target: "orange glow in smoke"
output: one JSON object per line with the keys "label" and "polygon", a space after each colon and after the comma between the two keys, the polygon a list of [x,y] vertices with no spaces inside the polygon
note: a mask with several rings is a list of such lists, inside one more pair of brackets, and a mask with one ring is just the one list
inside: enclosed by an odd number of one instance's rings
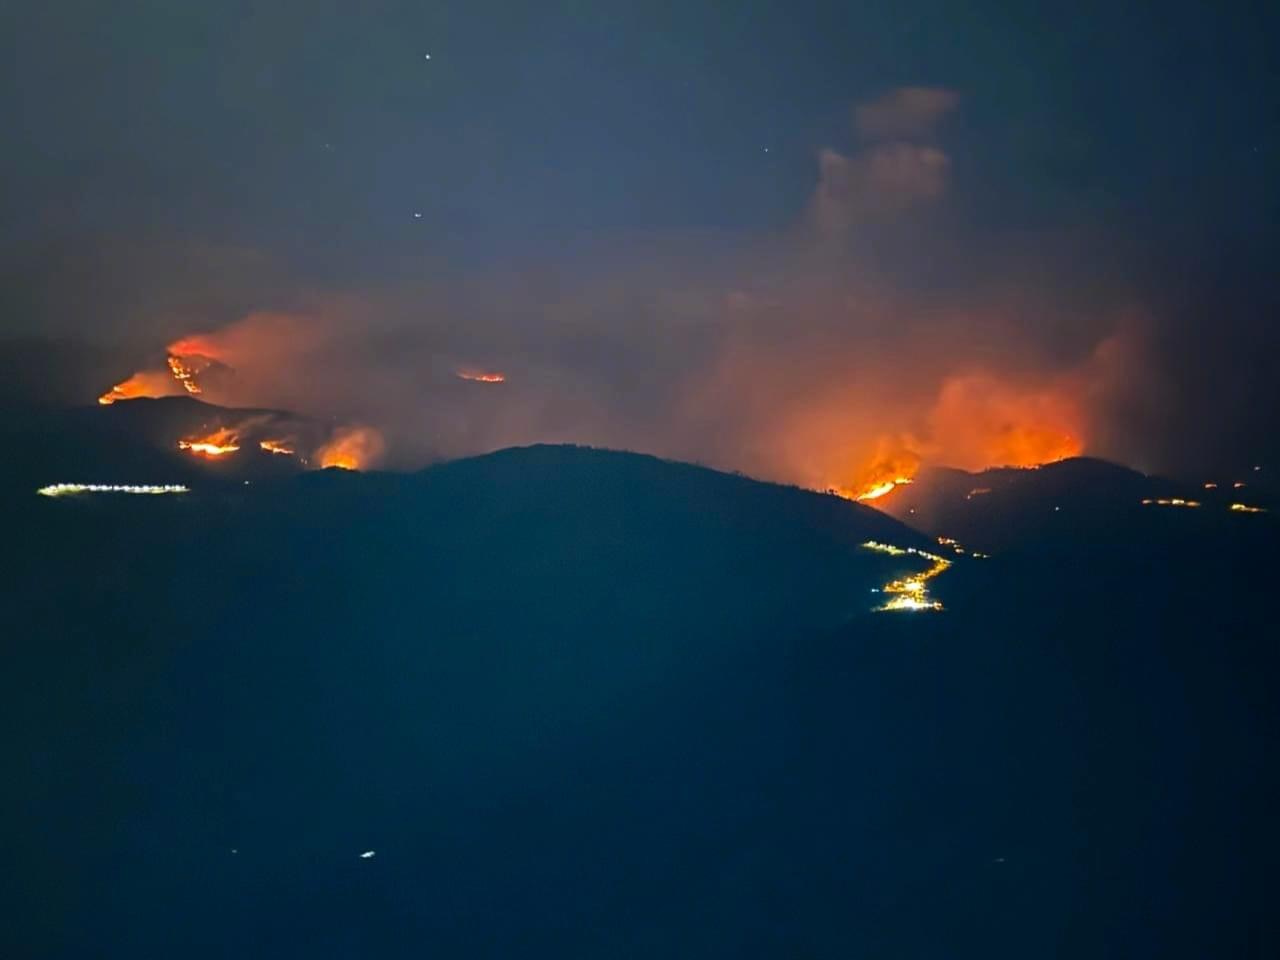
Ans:
{"label": "orange glow in smoke", "polygon": [[192,454],[213,458],[221,457],[239,450],[239,438],[237,432],[230,428],[221,428],[206,436],[186,438],[178,441],[178,449],[189,450]]}
{"label": "orange glow in smoke", "polygon": [[911,484],[922,460],[913,448],[916,444],[911,437],[881,437],[877,442],[874,454],[860,470],[856,483],[848,486],[840,485],[834,487],[832,492],[847,499],[862,501],[877,500],[893,492],[898,486]]}
{"label": "orange glow in smoke", "polygon": [[1077,456],[1083,452],[1084,415],[1079,391],[1069,383],[1058,383],[1042,388],[1029,388],[984,375],[948,377],[929,416],[929,431],[939,449],[938,462],[972,471],[998,466],[1029,467]]}
{"label": "orange glow in smoke", "polygon": [[181,390],[168,371],[153,370],[155,371],[140,371],[112,388],[97,399],[100,405],[109,405],[118,401],[144,397],[156,397],[176,395]]}
{"label": "orange glow in smoke", "polygon": [[227,351],[220,346],[216,337],[206,335],[197,334],[184,337],[168,345],[167,352],[171,357],[186,358],[194,357],[209,361],[227,362],[228,358]]}
{"label": "orange glow in smoke", "polygon": [[108,405],[117,401],[145,397],[152,398],[177,395],[182,392],[191,395],[200,395],[203,391],[198,379],[199,374],[208,369],[212,362],[210,356],[185,349],[183,340],[170,347],[166,360],[166,369],[139,371],[98,398],[98,404]]}
{"label": "orange glow in smoke", "polygon": [[505,382],[505,374],[498,372],[484,372],[464,369],[458,371],[456,375],[460,379],[474,382],[489,383],[501,383]]}
{"label": "orange glow in smoke", "polygon": [[315,459],[322,468],[334,467],[351,470],[367,469],[379,461],[385,450],[385,443],[380,432],[373,427],[349,427],[338,431],[330,440],[315,453]]}
{"label": "orange glow in smoke", "polygon": [[[974,471],[996,467],[1032,467],[1082,454],[1083,407],[1070,383],[1056,383],[1042,389],[1024,387],[983,374],[947,377],[923,422],[919,434],[881,435],[865,464],[854,472],[854,481],[831,485],[832,491],[851,500],[876,501],[911,483],[924,461]],[[970,497],[988,492],[982,489],[971,492]]]}

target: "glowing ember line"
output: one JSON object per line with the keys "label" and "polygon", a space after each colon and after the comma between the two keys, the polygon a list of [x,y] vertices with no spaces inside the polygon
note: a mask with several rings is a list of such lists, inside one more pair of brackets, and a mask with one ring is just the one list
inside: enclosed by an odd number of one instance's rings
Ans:
{"label": "glowing ember line", "polygon": [[854,498],[859,501],[873,500],[881,497],[891,492],[899,486],[912,484],[913,480],[908,477],[898,477],[877,485]]}
{"label": "glowing ember line", "polygon": [[183,485],[124,485],[102,484],[58,483],[39,488],[36,493],[43,496],[55,497],[87,493],[113,493],[153,495],[187,493],[190,489]]}
{"label": "glowing ember line", "polygon": [[172,375],[184,388],[188,394],[195,395],[201,394],[202,390],[194,378],[197,372],[182,361],[179,357],[171,355],[167,357],[167,363]]}
{"label": "glowing ember line", "polygon": [[931,562],[931,566],[921,573],[893,580],[880,588],[880,592],[893,595],[883,604],[872,609],[876,612],[943,610],[942,602],[929,598],[927,582],[949,569],[952,562],[940,556],[911,547],[903,548],[875,541],[868,541],[862,544],[863,548],[892,556],[914,555]]}
{"label": "glowing ember line", "polygon": [[238,428],[221,428],[203,437],[189,437],[178,441],[178,448],[192,453],[214,458],[238,451],[240,449],[239,444]]}
{"label": "glowing ember line", "polygon": [[193,453],[216,457],[237,451],[241,448],[235,443],[221,444],[209,442],[180,440],[178,444],[179,449],[188,450]]}
{"label": "glowing ember line", "polygon": [[506,378],[504,374],[499,372],[486,372],[467,370],[459,370],[455,375],[460,379],[473,382],[490,383],[504,383]]}
{"label": "glowing ember line", "polygon": [[284,455],[292,455],[295,453],[294,449],[287,445],[287,441],[281,440],[264,440],[259,443],[260,449],[273,454]]}
{"label": "glowing ember line", "polygon": [[1141,501],[1143,505],[1154,505],[1193,508],[1201,507],[1201,503],[1197,501],[1180,498],[1158,498],[1156,499],[1148,498]]}
{"label": "glowing ember line", "polygon": [[1229,509],[1234,512],[1249,513],[1263,513],[1268,512],[1266,508],[1257,507],[1239,503],[1231,503]]}
{"label": "glowing ember line", "polygon": [[843,487],[830,487],[827,492],[845,499],[859,502],[873,500],[883,497],[901,485],[907,485],[913,482],[910,477],[899,477],[877,483],[859,492]]}

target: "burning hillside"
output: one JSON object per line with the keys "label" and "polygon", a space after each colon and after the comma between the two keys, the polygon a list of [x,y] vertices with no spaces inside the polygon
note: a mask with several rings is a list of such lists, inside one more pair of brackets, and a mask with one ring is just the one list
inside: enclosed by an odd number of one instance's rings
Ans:
{"label": "burning hillside", "polygon": [[314,455],[315,462],[322,468],[336,468],[352,470],[366,469],[380,461],[385,451],[385,443],[380,433],[373,428],[360,426],[339,429]]}
{"label": "burning hillside", "polygon": [[[343,426],[324,432],[284,414],[264,413],[214,427],[206,426],[178,440],[177,448],[202,459],[221,460],[238,453],[244,448],[273,458],[295,458],[299,464],[360,470],[379,464],[386,447],[379,431],[367,426]],[[298,455],[299,447],[315,451],[308,457]],[[313,438],[309,443],[306,439],[308,434]]]}
{"label": "burning hillside", "polygon": [[[1083,450],[1083,403],[1066,388],[1030,389],[989,375],[948,378],[922,421],[920,432],[881,436],[872,441],[872,454],[859,465],[856,459],[847,467],[840,465],[833,468],[840,474],[852,474],[852,478],[817,485],[849,500],[877,501],[912,483],[924,464],[944,464],[971,471],[997,467],[1034,467],[1080,455]],[[855,437],[862,432],[853,426]]]}
{"label": "burning hillside", "polygon": [[[743,462],[741,449],[726,450],[723,465],[834,492],[851,500],[878,501],[911,483],[923,464],[946,464],[972,470],[1001,465],[1031,466],[1079,454],[1084,447],[1088,377],[1073,375],[1044,378],[975,371],[947,376],[923,405],[918,395],[902,396],[902,387],[886,390],[883,402],[867,403],[860,382],[842,386],[838,375],[825,379],[786,372],[790,361],[771,356],[766,370],[735,364],[723,370],[725,398],[716,398],[716,416],[724,418],[724,403],[745,398],[744,390],[785,399],[784,403],[755,410],[749,402],[731,414],[751,455]],[[133,398],[188,395],[219,402],[294,405],[301,390],[304,410],[314,398],[329,406],[336,398],[322,395],[319,385],[341,386],[352,371],[333,372],[337,358],[316,352],[323,337],[300,318],[256,314],[218,332],[183,337],[168,345],[165,367],[139,371],[98,398],[105,405]],[[355,468],[381,460],[387,444],[367,426],[345,428],[310,447],[316,465]],[[300,439],[286,435],[250,436],[223,423],[205,434],[179,437],[180,448],[208,458],[236,453],[245,440],[265,453],[296,456]],[[519,424],[480,446],[544,440],[537,422],[527,420],[529,407],[454,410],[453,421],[482,432],[467,421]],[[456,379],[489,386],[506,383],[505,373],[477,367],[459,367],[450,372]],[[673,423],[658,431],[658,444],[680,446],[681,424]]]}
{"label": "burning hillside", "polygon": [[[140,370],[99,397],[98,403],[105,406],[132,399],[188,396],[217,404],[239,404],[293,399],[280,387],[304,380],[306,351],[320,339],[316,325],[289,315],[255,314],[215,332],[185,336],[169,344],[163,367]],[[387,447],[379,431],[367,425],[346,425],[326,430],[288,414],[260,413],[240,420],[206,423],[173,439],[176,448],[204,460],[227,460],[246,449],[280,459],[295,458],[299,464],[364,469],[379,463]],[[502,382],[501,374],[483,374],[487,382]]]}
{"label": "burning hillside", "polygon": [[284,376],[317,337],[316,326],[289,315],[256,313],[217,331],[183,336],[166,346],[164,365],[138,371],[100,396],[99,403],[104,405],[133,398],[190,395],[220,403],[256,402],[253,396],[271,376]]}
{"label": "burning hillside", "polygon": [[215,376],[231,372],[226,365],[210,357],[199,354],[176,352],[184,347],[180,344],[170,346],[167,356],[165,368],[139,371],[98,397],[99,405],[107,405],[120,401],[145,397],[151,398],[182,395],[200,396],[205,392],[202,382],[206,375],[211,373]]}
{"label": "burning hillside", "polygon": [[[996,333],[969,342],[941,341],[923,320],[891,324],[890,306],[875,305],[847,322],[826,299],[783,290],[776,301],[744,293],[707,321],[702,350],[676,351],[668,367],[626,340],[608,353],[616,358],[605,376],[590,369],[600,352],[519,341],[517,332],[494,329],[478,333],[496,355],[529,357],[537,371],[514,384],[502,368],[468,362],[485,351],[355,322],[327,313],[316,317],[255,313],[219,330],[173,339],[163,365],[140,371],[102,396],[104,405],[139,396],[193,396],[217,405],[298,410],[327,422],[376,424],[393,442],[273,434],[238,438],[260,452],[309,458],[313,465],[367,463],[392,449],[396,463],[409,467],[497,448],[553,440],[644,450],[878,504],[899,496],[924,466],[947,465],[969,470],[1043,464],[1082,453],[1101,435],[1096,400],[1115,378],[1114,348],[1090,347],[1066,367],[1036,354],[1035,344],[1016,342],[1019,317],[1005,312],[986,323],[1004,338],[999,355],[985,346]],[[792,300],[820,317],[793,336],[779,328],[780,313],[791,314]],[[231,446],[186,434],[172,439]],[[928,321],[944,329],[951,316]],[[683,327],[670,335],[696,336]]]}
{"label": "burning hillside", "polygon": [[238,431],[231,428],[220,428],[205,436],[187,438],[178,441],[178,449],[187,450],[194,454],[209,457],[221,457],[240,450]]}
{"label": "burning hillside", "polygon": [[291,441],[284,439],[266,439],[259,441],[259,448],[265,452],[277,455],[289,456],[293,456],[296,452]]}

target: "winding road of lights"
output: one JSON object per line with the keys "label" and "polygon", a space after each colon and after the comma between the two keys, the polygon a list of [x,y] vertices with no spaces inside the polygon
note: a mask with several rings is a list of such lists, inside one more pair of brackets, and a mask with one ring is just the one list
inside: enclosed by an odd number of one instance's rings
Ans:
{"label": "winding road of lights", "polygon": [[183,485],[174,484],[162,485],[130,485],[59,483],[40,488],[36,491],[39,496],[56,497],[89,493],[110,493],[154,495],[187,493],[190,489]]}
{"label": "winding road of lights", "polygon": [[[1199,501],[1176,498],[1162,498],[1156,499],[1148,498],[1141,501],[1143,506],[1166,506],[1190,508],[1197,508],[1202,505]],[[1241,513],[1264,513],[1268,512],[1267,508],[1248,505],[1237,502],[1229,503],[1228,509],[1232,512]]]}
{"label": "winding road of lights", "polygon": [[930,597],[928,593],[927,582],[949,569],[953,562],[940,556],[911,547],[903,548],[871,540],[862,544],[864,549],[893,556],[915,555],[929,561],[932,565],[924,572],[892,580],[878,590],[892,596],[884,603],[872,609],[875,612],[910,611],[939,611],[944,609],[941,602]]}

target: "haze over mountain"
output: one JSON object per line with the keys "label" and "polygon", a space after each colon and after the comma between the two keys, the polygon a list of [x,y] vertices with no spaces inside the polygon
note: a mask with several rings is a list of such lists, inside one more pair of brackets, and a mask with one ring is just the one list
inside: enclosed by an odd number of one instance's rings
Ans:
{"label": "haze over mountain", "polygon": [[1275,579],[1280,571],[1280,70],[1280,4],[1007,0],[632,2],[50,0],[1,4],[0,162],[0,526],[5,532],[0,687],[0,960],[588,958],[1271,960],[1280,955],[1280,755]]}

